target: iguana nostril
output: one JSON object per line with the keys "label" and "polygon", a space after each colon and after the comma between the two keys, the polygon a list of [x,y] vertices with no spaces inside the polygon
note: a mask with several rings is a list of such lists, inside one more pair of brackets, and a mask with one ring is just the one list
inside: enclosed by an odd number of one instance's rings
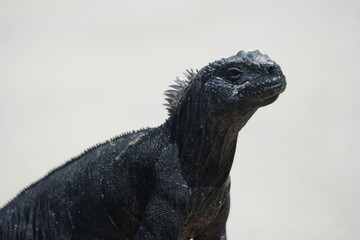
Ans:
{"label": "iguana nostril", "polygon": [[270,73],[271,74],[275,72],[275,67],[273,66],[269,66],[267,70],[269,74]]}

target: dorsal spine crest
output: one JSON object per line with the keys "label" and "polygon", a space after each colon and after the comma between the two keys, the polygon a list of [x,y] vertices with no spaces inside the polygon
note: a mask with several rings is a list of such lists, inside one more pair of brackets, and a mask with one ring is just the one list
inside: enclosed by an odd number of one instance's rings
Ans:
{"label": "dorsal spine crest", "polygon": [[174,80],[176,84],[172,85],[170,85],[171,89],[167,90],[164,94],[165,94],[167,103],[163,105],[165,105],[168,111],[168,114],[171,115],[175,110],[179,104],[181,100],[182,97],[188,88],[190,84],[196,76],[199,70],[195,70],[191,69],[190,70],[186,70],[186,72],[184,72],[185,79],[184,79],[178,77]]}

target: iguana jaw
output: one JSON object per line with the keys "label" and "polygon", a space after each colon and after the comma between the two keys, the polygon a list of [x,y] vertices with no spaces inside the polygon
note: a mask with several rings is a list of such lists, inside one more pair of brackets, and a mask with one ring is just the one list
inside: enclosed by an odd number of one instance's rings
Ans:
{"label": "iguana jaw", "polygon": [[284,75],[280,72],[277,76],[268,76],[266,75],[258,78],[252,81],[247,81],[245,87],[243,87],[242,91],[239,91],[239,97],[244,99],[253,105],[259,105],[259,107],[264,106],[271,103],[276,100],[279,95],[285,90],[286,86],[286,80]]}

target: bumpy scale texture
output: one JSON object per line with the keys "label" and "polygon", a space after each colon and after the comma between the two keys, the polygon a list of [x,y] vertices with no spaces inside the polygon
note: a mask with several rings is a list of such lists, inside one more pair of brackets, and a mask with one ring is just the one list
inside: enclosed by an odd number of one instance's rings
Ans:
{"label": "bumpy scale texture", "polygon": [[169,118],[160,127],[143,129],[125,134],[109,140],[90,149],[51,172],[45,177],[27,188],[0,210],[0,240],[71,240],[180,239],[226,239],[226,222],[229,211],[229,191],[230,185],[229,174],[233,161],[238,133],[257,109],[275,101],[286,85],[285,78],[279,66],[267,56],[257,51],[240,51],[236,55],[213,62],[198,71],[187,71],[185,80],[177,79],[171,90],[166,92],[168,102]]}

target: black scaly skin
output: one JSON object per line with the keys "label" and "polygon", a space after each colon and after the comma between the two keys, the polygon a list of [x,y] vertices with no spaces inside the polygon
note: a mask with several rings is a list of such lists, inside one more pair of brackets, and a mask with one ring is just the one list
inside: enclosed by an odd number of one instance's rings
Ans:
{"label": "black scaly skin", "polygon": [[159,127],[139,130],[110,140],[91,149],[52,172],[26,189],[0,210],[0,240],[23,239],[30,240],[46,240],[51,239],[71,240],[155,239],[226,239],[225,225],[229,210],[229,191],[230,185],[229,174],[233,161],[238,133],[258,108],[273,103],[286,86],[285,78],[277,64],[258,51],[245,52],[241,51],[237,55],[211,63],[193,75],[191,80],[186,87],[182,89],[167,121]]}

